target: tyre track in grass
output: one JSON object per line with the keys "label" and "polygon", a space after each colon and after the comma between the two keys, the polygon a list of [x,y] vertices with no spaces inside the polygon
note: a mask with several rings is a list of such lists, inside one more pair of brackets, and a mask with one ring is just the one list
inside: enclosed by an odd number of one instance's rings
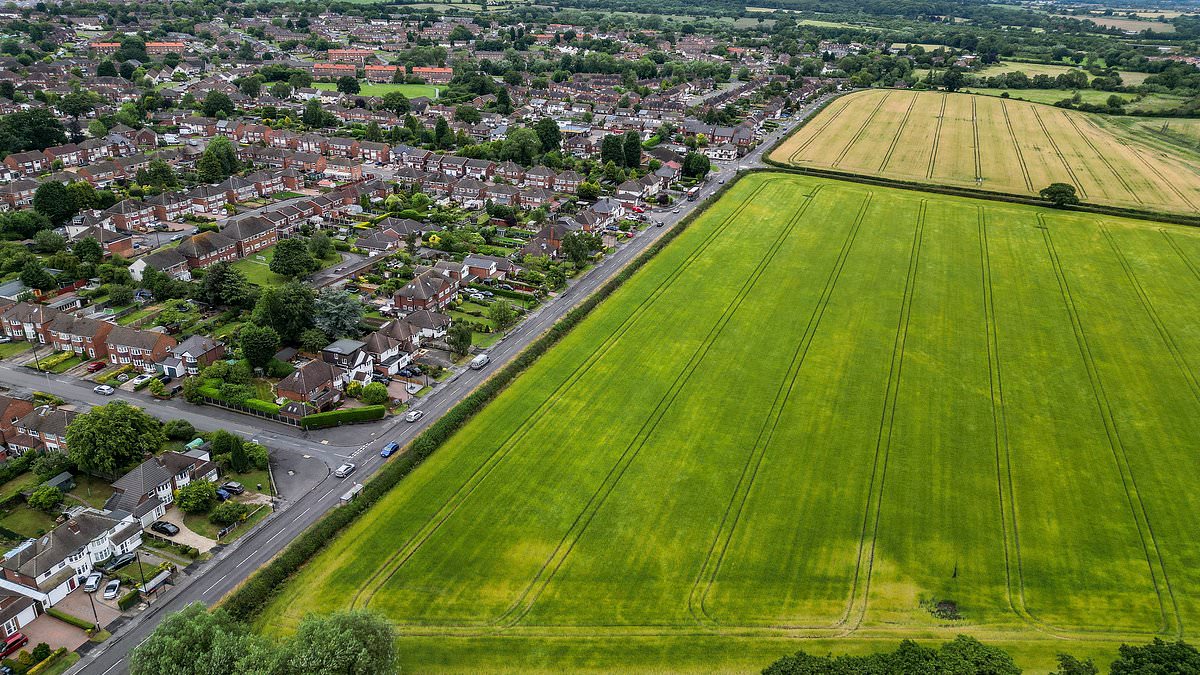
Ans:
{"label": "tyre track in grass", "polygon": [[516,626],[526,617],[562,566],[595,517],[639,454],[680,393],[686,386],[709,351],[760,279],[792,231],[815,200],[813,196],[806,196],[805,202],[773,242],[766,255],[743,284],[734,298],[684,365],[669,389],[663,396],[590,498],[537,574],[510,608],[492,623],[502,629]]}
{"label": "tyre track in grass", "polygon": [[[1091,127],[1101,133],[1107,133],[1131,155],[1137,159],[1150,174],[1157,178],[1160,183],[1170,188],[1183,203],[1193,210],[1199,210],[1194,202],[1182,191],[1175,185],[1174,181],[1168,179],[1155,167],[1149,161],[1140,150],[1115,133],[1108,132],[1100,127],[1090,118],[1084,118]],[[1190,166],[1185,168],[1194,171]]]}
{"label": "tyre track in grass", "polygon": [[982,174],[979,137],[977,106],[977,98],[973,96],[971,99],[972,125],[973,135],[973,149],[975,169],[975,179],[977,183],[982,181]]}
{"label": "tyre track in grass", "polygon": [[852,623],[840,635],[851,634],[860,628],[867,613],[870,589],[887,468],[902,371],[904,353],[914,296],[928,200],[922,199],[914,234],[907,275],[887,383],[884,406],[881,415],[868,496],[864,517],[847,615],[853,615]]}
{"label": "tyre track in grass", "polygon": [[859,128],[831,165],[832,168],[837,168],[848,153],[858,142],[864,132],[871,124],[879,111],[890,97],[892,92],[888,90],[880,99],[878,103]]}
{"label": "tyre track in grass", "polygon": [[1174,239],[1172,235],[1164,228],[1159,228],[1159,232],[1163,235],[1169,245],[1176,254],[1184,263],[1196,278],[1200,281],[1200,269],[1191,260]]}
{"label": "tyre track in grass", "polygon": [[882,174],[888,164],[902,134],[906,127],[912,111],[919,97],[916,93],[913,93],[910,103],[894,136],[890,144],[876,173]]}
{"label": "tyre track in grass", "polygon": [[[1075,338],[1091,384],[1093,396],[1103,420],[1111,451],[1119,473],[1131,513],[1137,527],[1154,589],[1158,598],[1161,620],[1160,632],[1182,636],[1182,621],[1157,540],[1154,535],[1145,506],[1141,499],[1125,448],[1120,437],[1116,416],[1109,401],[1091,351],[1078,309],[1043,214],[1039,213],[1038,218],[1047,252],[1059,286],[1062,299],[1069,316]],[[1168,614],[1168,599],[1173,610]],[[1160,584],[1166,588],[1166,598]]]}
{"label": "tyre track in grass", "polygon": [[1078,192],[1080,197],[1087,199],[1088,195],[1086,191],[1075,174],[1069,163],[1050,134],[1036,106],[1030,108],[1042,132],[1057,156],[1071,180],[1073,185]]}
{"label": "tyre track in grass", "polygon": [[1033,192],[1034,188],[1032,182],[1029,171],[1019,144],[1016,137],[1007,108],[1007,101],[1001,100],[1001,108],[1007,130],[1021,169],[1022,175],[1028,191]]}
{"label": "tyre track in grass", "polygon": [[[379,567],[359,588],[351,602],[351,607],[365,607],[386,581],[440,528],[503,461],[536,422],[616,344],[619,340],[709,247],[774,180],[766,180],[747,196],[745,200],[703,240],[681,265],[661,282],[600,345],[589,357],[572,371],[514,430],[483,462],[425,524]],[[818,186],[812,194],[818,193],[822,186]]]}
{"label": "tyre track in grass", "polygon": [[1060,112],[1060,115],[1065,118],[1072,127],[1076,133],[1117,179],[1123,187],[1133,198],[1139,205],[1143,205],[1144,202],[1134,189],[1130,186],[1121,173],[1114,168],[1105,153],[1101,152],[1087,135],[1083,132],[1074,118],[1064,112]]}
{"label": "tyre track in grass", "polygon": [[811,136],[800,145],[788,157],[789,162],[795,164],[800,164],[803,162],[796,157],[803,152],[810,145],[820,137],[822,132],[828,127],[849,107],[848,100],[849,97],[844,97],[838,100],[842,103],[837,109],[829,113],[829,117],[827,118],[813,131]]}
{"label": "tyre track in grass", "polygon": [[926,180],[931,180],[933,175],[940,141],[940,135],[945,113],[947,94],[943,93],[941,96],[941,103],[936,125],[932,141],[932,148],[930,157],[928,161],[926,176]]}
{"label": "tyre track in grass", "polygon": [[[771,408],[762,425],[754,445],[728,503],[717,531],[688,597],[688,610],[699,623],[715,626],[720,623],[707,608],[706,601],[719,574],[727,551],[741,518],[742,512],[783,413],[791,396],[795,383],[825,312],[873,197],[875,193],[868,191],[827,278],[826,283],[811,314],[801,339],[797,345],[785,376],[781,381]],[[834,625],[845,622],[844,614]]]}

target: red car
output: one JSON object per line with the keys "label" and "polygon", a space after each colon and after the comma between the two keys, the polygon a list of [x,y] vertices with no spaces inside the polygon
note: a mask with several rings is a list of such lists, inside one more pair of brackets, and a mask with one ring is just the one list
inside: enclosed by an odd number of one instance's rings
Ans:
{"label": "red car", "polygon": [[98,372],[104,368],[107,364],[102,361],[91,362],[87,367],[87,373],[94,373]]}
{"label": "red car", "polygon": [[636,213],[643,213],[644,209],[640,207],[636,206],[631,206],[631,210]]}
{"label": "red car", "polygon": [[0,654],[0,658],[9,656],[23,647],[30,641],[23,633],[18,632],[10,635],[5,639],[3,650]]}

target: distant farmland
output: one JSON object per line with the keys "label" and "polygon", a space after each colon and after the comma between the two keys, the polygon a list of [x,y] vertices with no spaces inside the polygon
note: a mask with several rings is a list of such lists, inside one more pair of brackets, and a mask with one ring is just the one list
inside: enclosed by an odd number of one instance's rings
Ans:
{"label": "distant farmland", "polygon": [[1111,659],[1117,641],[1190,634],[1200,622],[1200,490],[1200,230],[782,174],[758,173],[745,178],[427,461],[300,572],[261,617],[266,634],[289,633],[305,612],[368,606],[396,622],[404,670],[751,671],[801,647],[821,653],[893,647],[900,638],[938,639],[965,632],[1013,650],[1023,667],[1049,669],[1058,651]]}
{"label": "distant farmland", "polygon": [[771,154],[773,160],[798,165],[927,183],[963,186],[1009,193],[1033,194],[1053,181],[1074,184],[1085,201],[1153,211],[1192,213],[1200,212],[1200,153],[1180,147],[1149,147],[1105,118],[1052,107],[992,97],[932,92],[873,90],[840,97]]}

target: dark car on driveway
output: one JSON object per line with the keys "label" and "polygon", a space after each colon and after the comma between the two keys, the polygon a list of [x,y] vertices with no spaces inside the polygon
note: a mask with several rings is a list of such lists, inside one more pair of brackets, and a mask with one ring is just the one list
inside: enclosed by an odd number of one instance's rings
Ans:
{"label": "dark car on driveway", "polygon": [[167,536],[175,536],[180,532],[180,528],[174,524],[163,521],[155,521],[150,527],[151,530],[160,534]]}
{"label": "dark car on driveway", "polygon": [[110,572],[124,567],[132,563],[138,558],[135,552],[130,552],[113,557],[109,560],[104,567],[105,570]]}
{"label": "dark car on driveway", "polygon": [[241,483],[234,481],[230,481],[223,484],[220,489],[232,495],[239,495],[245,493],[245,488]]}

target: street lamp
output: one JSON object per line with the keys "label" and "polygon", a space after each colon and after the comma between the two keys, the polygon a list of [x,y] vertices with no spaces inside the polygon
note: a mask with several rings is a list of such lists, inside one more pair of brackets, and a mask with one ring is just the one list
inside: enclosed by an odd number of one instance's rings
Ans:
{"label": "street lamp", "polygon": [[100,628],[98,620],[98,615],[95,607],[93,595],[92,593],[87,593],[85,588],[85,593],[89,599],[89,603],[90,603],[93,614],[94,622],[94,631],[98,632]]}

